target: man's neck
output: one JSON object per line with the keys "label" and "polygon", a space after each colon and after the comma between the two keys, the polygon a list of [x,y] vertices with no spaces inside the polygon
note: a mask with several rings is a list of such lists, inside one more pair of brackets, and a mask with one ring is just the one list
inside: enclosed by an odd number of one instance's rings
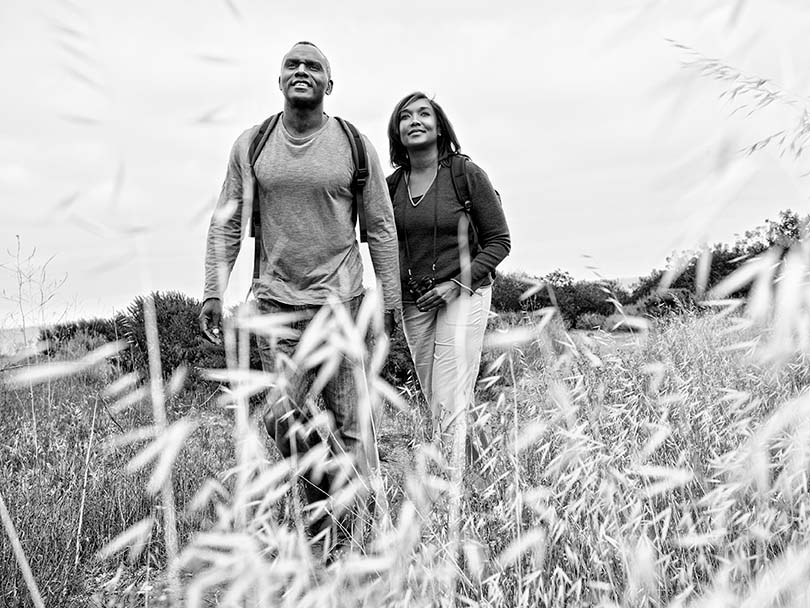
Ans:
{"label": "man's neck", "polygon": [[287,103],[284,108],[283,119],[284,126],[290,134],[299,137],[304,137],[317,131],[323,124],[326,118],[323,112],[323,103],[313,108],[307,108],[293,107]]}
{"label": "man's neck", "polygon": [[431,172],[438,166],[438,150],[434,145],[429,148],[409,151],[409,156],[410,168],[412,173]]}

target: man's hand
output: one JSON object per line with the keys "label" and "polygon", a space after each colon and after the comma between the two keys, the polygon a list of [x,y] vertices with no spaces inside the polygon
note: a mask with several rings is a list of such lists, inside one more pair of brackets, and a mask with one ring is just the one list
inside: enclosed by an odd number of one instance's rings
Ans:
{"label": "man's hand", "polygon": [[437,285],[419,298],[416,303],[417,307],[421,312],[425,312],[445,306],[449,302],[458,297],[460,292],[460,287],[454,281],[445,281]]}
{"label": "man's hand", "polygon": [[384,311],[384,328],[386,335],[390,338],[392,337],[396,329],[397,325],[397,320],[395,312],[393,309]]}
{"label": "man's hand", "polygon": [[203,304],[199,317],[200,328],[205,338],[214,344],[218,345],[222,344],[221,332],[222,310],[222,305],[220,299],[216,298],[207,298]]}

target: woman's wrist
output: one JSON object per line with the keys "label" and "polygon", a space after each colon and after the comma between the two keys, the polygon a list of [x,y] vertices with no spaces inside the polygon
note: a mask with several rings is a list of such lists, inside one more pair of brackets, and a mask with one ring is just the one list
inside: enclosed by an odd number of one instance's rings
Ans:
{"label": "woman's wrist", "polygon": [[464,291],[471,295],[474,293],[474,290],[467,286],[463,284],[460,280],[454,278],[449,280],[456,285],[458,292],[458,296]]}

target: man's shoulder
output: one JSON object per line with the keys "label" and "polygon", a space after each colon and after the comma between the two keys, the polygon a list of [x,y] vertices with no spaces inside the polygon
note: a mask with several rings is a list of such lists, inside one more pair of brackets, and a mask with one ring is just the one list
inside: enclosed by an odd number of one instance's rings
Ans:
{"label": "man's shoulder", "polygon": [[243,159],[246,159],[248,155],[251,143],[258,133],[261,127],[262,123],[258,123],[243,130],[236,138],[232,147],[232,157]]}
{"label": "man's shoulder", "polygon": [[338,120],[350,124],[359,135],[365,148],[367,156],[372,163],[379,163],[379,157],[373,144],[367,135],[358,127],[356,123],[342,117],[335,116],[334,119],[335,128],[337,128],[345,133],[344,137],[349,136],[339,124]]}
{"label": "man's shoulder", "polygon": [[247,143],[248,144],[258,132],[260,128],[262,123],[258,123],[243,130],[237,138],[236,141],[237,144]]}
{"label": "man's shoulder", "polygon": [[340,123],[341,122],[354,129],[360,136],[363,139],[364,143],[369,144],[369,139],[365,134],[359,127],[356,122],[345,118],[341,116],[331,116],[334,127],[346,131]]}

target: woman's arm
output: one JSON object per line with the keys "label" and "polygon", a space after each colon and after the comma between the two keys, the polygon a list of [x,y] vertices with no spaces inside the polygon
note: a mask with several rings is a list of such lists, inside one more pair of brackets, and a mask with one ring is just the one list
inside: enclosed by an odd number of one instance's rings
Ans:
{"label": "woman's arm", "polygon": [[511,242],[509,231],[499,197],[485,172],[471,161],[467,160],[467,171],[471,199],[470,219],[477,233],[478,249],[471,261],[469,275],[462,271],[451,280],[471,290],[478,288],[510,252]]}

